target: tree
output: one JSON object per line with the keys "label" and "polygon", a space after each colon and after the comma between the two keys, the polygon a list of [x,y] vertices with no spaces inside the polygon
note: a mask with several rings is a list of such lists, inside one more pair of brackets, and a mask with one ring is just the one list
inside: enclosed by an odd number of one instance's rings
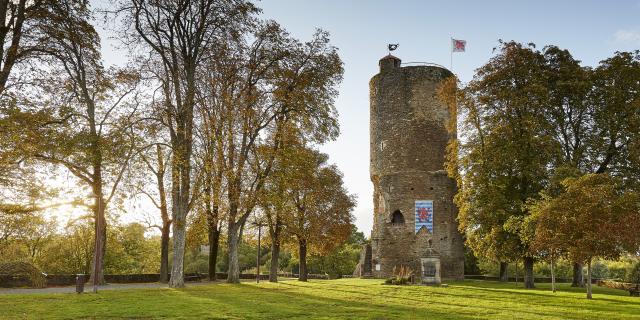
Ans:
{"label": "tree", "polygon": [[38,264],[46,273],[89,274],[91,271],[91,263],[95,248],[92,242],[94,238],[94,228],[91,227],[92,216],[85,216],[67,222],[62,231],[55,236],[47,246],[45,251],[47,254],[43,255]]}
{"label": "tree", "polygon": [[637,236],[637,231],[640,226],[640,193],[624,190],[622,181],[607,174],[588,174],[578,178],[565,180],[563,185],[567,190],[556,197],[542,199],[533,208],[537,221],[534,244],[538,248],[554,254],[563,253],[572,260],[587,264],[587,298],[592,299],[591,285],[592,265],[593,258],[618,259],[623,252],[636,252],[640,244],[640,240]]}
{"label": "tree", "polygon": [[[546,63],[546,72],[548,80],[547,87],[549,94],[546,116],[550,125],[548,134],[557,142],[555,162],[550,184],[545,192],[549,194],[558,194],[560,180],[577,175],[581,172],[586,172],[589,165],[586,152],[589,136],[593,133],[590,128],[589,105],[587,98],[590,87],[590,69],[580,66],[580,61],[575,60],[570,53],[555,46],[546,46],[543,51]],[[582,278],[582,265],[574,262],[573,286],[579,286],[583,283]]]}
{"label": "tree", "polygon": [[288,194],[295,209],[294,214],[287,220],[286,224],[290,233],[295,236],[298,246],[298,254],[300,266],[299,281],[307,281],[308,272],[306,263],[307,253],[311,250],[322,253],[328,253],[347,239],[351,234],[353,218],[351,212],[355,206],[355,200],[344,188],[341,174],[337,168],[326,164],[327,156],[316,151],[306,148],[301,148],[295,156],[296,164],[288,169],[293,172],[293,182]]}
{"label": "tree", "polygon": [[322,274],[326,274],[331,278],[339,278],[345,275],[353,274],[352,273],[359,261],[362,247],[366,242],[363,232],[358,232],[356,228],[354,227],[349,237],[345,242],[326,253],[322,254],[313,254],[309,257],[308,266],[309,273]]}
{"label": "tree", "polygon": [[239,282],[238,249],[246,221],[256,207],[259,196],[272,169],[278,150],[284,145],[283,136],[289,127],[298,128],[300,134],[310,140],[321,143],[336,136],[338,132],[335,108],[332,101],[337,94],[335,88],[342,76],[342,65],[335,48],[329,45],[328,33],[319,30],[310,42],[302,43],[293,39],[273,21],[256,24],[250,37],[229,41],[227,50],[223,50],[219,59],[212,64],[205,78],[212,92],[204,98],[208,101],[203,106],[214,110],[206,114],[216,116],[207,123],[216,126],[211,130],[202,132],[221,133],[211,142],[217,144],[210,149],[217,153],[216,158],[221,160],[212,164],[214,177],[220,173],[222,185],[216,192],[225,191],[218,203],[228,210],[225,214],[229,260],[228,282]]}
{"label": "tree", "polygon": [[286,221],[291,218],[296,209],[292,202],[289,194],[292,189],[296,188],[296,184],[300,182],[299,178],[295,172],[300,164],[299,153],[302,146],[299,140],[299,132],[293,128],[289,128],[284,134],[283,145],[277,153],[274,162],[272,174],[268,177],[263,191],[260,195],[260,200],[259,204],[263,218],[267,225],[269,234],[269,240],[271,244],[270,253],[270,265],[269,282],[277,282],[277,275],[280,264],[279,258],[282,245],[289,235],[286,226]]}
{"label": "tree", "polygon": [[[0,145],[0,185],[18,192],[24,192],[31,188],[36,170],[23,152],[24,146],[15,146],[22,143],[20,139],[34,129],[30,120],[34,120],[45,126],[47,121],[38,122],[49,116],[45,106],[33,102],[43,95],[48,95],[47,89],[32,85],[49,76],[52,70],[48,64],[55,54],[51,51],[50,43],[55,41],[54,37],[60,38],[73,35],[63,34],[65,31],[58,28],[60,23],[71,16],[81,19],[86,10],[82,9],[87,6],[85,1],[19,0],[0,1],[0,89],[0,133],[5,138]],[[29,114],[19,114],[27,109],[32,110]]]}
{"label": "tree", "polygon": [[[131,120],[136,111],[138,102],[134,93],[138,80],[137,76],[122,70],[105,70],[101,63],[99,37],[93,26],[89,22],[91,15],[87,4],[70,1],[59,2],[59,7],[54,8],[61,17],[50,24],[49,50],[54,66],[60,66],[61,76],[53,74],[52,78],[44,80],[40,85],[49,87],[50,92],[57,92],[57,96],[50,96],[45,103],[53,106],[52,119],[47,119],[46,125],[37,122],[33,124],[38,130],[38,135],[32,135],[25,148],[34,148],[25,152],[35,159],[65,167],[81,181],[91,187],[92,209],[95,221],[95,234],[94,269],[90,276],[99,283],[104,283],[103,269],[106,235],[106,225],[105,212],[108,204],[112,200],[133,152],[135,140],[131,134]],[[62,91],[52,86],[59,81],[66,84]]]}
{"label": "tree", "polygon": [[26,206],[13,204],[0,204],[0,254],[1,252],[4,259],[5,255],[4,251],[9,244],[27,236],[29,233],[29,229],[35,225],[38,218],[35,212],[37,209],[30,206]]}
{"label": "tree", "polygon": [[[586,173],[600,173],[609,172],[615,175],[624,176],[629,188],[639,178],[637,169],[640,158],[633,152],[639,148],[633,141],[637,140],[639,128],[638,123],[639,116],[638,107],[640,100],[638,82],[640,78],[640,63],[637,52],[616,53],[614,57],[602,61],[597,68],[593,69],[580,66],[580,61],[575,60],[567,50],[562,50],[555,46],[546,46],[543,51],[546,63],[545,70],[549,95],[544,114],[546,120],[550,125],[547,133],[555,142],[553,168],[548,186],[544,192],[549,196],[555,196],[562,191],[561,182],[567,178],[580,176]],[[576,286],[582,284],[582,265],[575,263],[572,285]]]}
{"label": "tree", "polygon": [[0,96],[6,94],[4,90],[17,84],[9,80],[14,67],[24,65],[29,61],[41,55],[46,54],[46,45],[48,41],[48,33],[42,31],[49,28],[49,22],[57,18],[49,9],[55,6],[55,1],[45,0],[5,0],[0,2]]}
{"label": "tree", "polygon": [[253,5],[243,0],[166,1],[155,1],[133,0],[120,2],[117,13],[123,15],[126,31],[130,38],[129,43],[133,49],[140,44],[161,64],[161,73],[155,78],[162,90],[164,101],[163,109],[165,122],[170,132],[170,139],[173,155],[171,161],[172,232],[173,236],[173,258],[170,287],[184,287],[184,254],[187,216],[192,206],[192,168],[194,109],[196,104],[197,80],[198,72],[223,39],[239,34],[257,10]]}
{"label": "tree", "polygon": [[166,193],[167,189],[165,185],[167,168],[170,161],[170,150],[161,143],[154,143],[140,153],[140,157],[145,164],[148,171],[152,173],[155,179],[154,183],[155,191],[147,191],[144,185],[138,189],[149,198],[153,204],[160,212],[161,225],[153,224],[150,223],[149,225],[158,229],[161,233],[160,277],[160,283],[168,283],[169,267],[169,245],[172,220],[169,216],[168,207],[168,201]]}
{"label": "tree", "polygon": [[212,107],[222,91],[212,90],[209,88],[223,88],[228,82],[219,77],[223,74],[218,74],[216,68],[209,68],[202,77],[204,81],[200,80],[198,84],[201,88],[198,92],[199,109],[199,124],[196,128],[196,134],[199,144],[196,157],[199,164],[199,169],[202,173],[201,193],[200,202],[206,216],[207,233],[209,249],[208,274],[210,282],[217,279],[217,262],[219,245],[225,218],[223,214],[228,207],[224,197],[226,186],[223,182],[225,164],[224,137],[221,123],[224,119],[219,112],[221,110]]}
{"label": "tree", "polygon": [[[477,255],[486,255],[502,262],[523,258],[525,269],[525,287],[533,288],[533,266],[534,260],[521,233],[526,231],[525,220],[530,213],[525,205],[530,198],[537,198],[547,184],[554,143],[549,137],[539,133],[546,131],[549,125],[544,119],[543,109],[548,99],[548,93],[546,89],[545,62],[543,55],[538,51],[514,42],[501,43],[499,53],[477,71],[476,77],[467,85],[459,90],[455,90],[455,80],[451,80],[441,91],[441,98],[452,108],[457,107],[463,118],[460,134],[464,138],[450,142],[447,168],[451,176],[457,177],[459,188],[455,201],[459,208],[459,229],[466,233],[467,241]],[[456,172],[463,172],[462,177]]]}
{"label": "tree", "polygon": [[592,80],[593,86],[589,96],[589,102],[591,106],[593,135],[590,136],[590,142],[588,151],[592,173],[608,173],[622,178],[626,187],[636,190],[640,189],[640,126],[640,51],[632,52],[618,52],[612,57],[601,61],[599,66],[593,70]]}
{"label": "tree", "polygon": [[111,224],[109,232],[109,241],[110,245],[105,256],[105,270],[110,274],[138,274],[153,273],[157,272],[159,267],[158,252],[158,242],[153,239],[145,237],[146,227],[138,223],[131,223],[123,225],[117,224]]}

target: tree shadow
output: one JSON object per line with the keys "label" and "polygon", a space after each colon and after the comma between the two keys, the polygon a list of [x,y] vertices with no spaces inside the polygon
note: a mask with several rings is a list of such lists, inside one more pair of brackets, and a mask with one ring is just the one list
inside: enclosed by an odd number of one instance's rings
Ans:
{"label": "tree shadow", "polygon": [[[225,300],[219,302],[227,305],[234,316],[246,316],[250,318],[262,318],[259,314],[277,307],[278,317],[308,317],[312,316],[349,318],[358,317],[377,318],[384,317],[401,318],[405,317],[414,318],[418,310],[431,318],[454,319],[475,319],[474,315],[453,314],[449,312],[422,308],[418,304],[414,307],[400,304],[390,304],[383,299],[378,302],[372,301],[379,296],[371,296],[371,299],[361,299],[355,300],[347,298],[343,299],[305,293],[297,289],[301,287],[311,291],[315,288],[279,282],[278,286],[291,287],[295,289],[286,289],[240,284],[245,299],[224,299],[225,297],[203,295],[192,291],[186,292],[186,294],[214,300],[223,299]],[[257,297],[265,298],[258,304],[245,303]],[[263,316],[268,318],[274,316],[271,314]],[[349,292],[341,290],[331,290],[339,292]]]}

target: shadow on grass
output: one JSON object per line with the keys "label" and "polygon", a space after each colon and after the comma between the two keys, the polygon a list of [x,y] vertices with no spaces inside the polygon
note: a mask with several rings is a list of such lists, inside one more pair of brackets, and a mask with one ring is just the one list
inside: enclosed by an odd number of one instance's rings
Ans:
{"label": "shadow on grass", "polygon": [[[291,285],[290,283],[280,282],[277,286],[297,287],[302,290],[283,289],[271,287],[248,285],[242,285],[241,293],[243,296],[234,299],[235,292],[231,293],[232,298],[223,300],[234,311],[232,315],[250,318],[300,317],[304,318],[313,317],[329,317],[352,318],[356,317],[375,318],[388,318],[415,317],[417,311],[421,311],[432,319],[472,319],[477,317],[470,315],[454,314],[450,312],[431,309],[425,309],[418,306],[414,307],[400,304],[390,304],[377,296],[371,296],[367,299],[352,300],[329,297],[318,294],[307,294],[303,290],[322,290],[321,294],[327,294],[324,288]],[[191,291],[186,294],[203,297],[203,295]],[[209,297],[204,296],[214,301],[220,297]],[[247,303],[252,301],[257,302],[255,298],[263,298],[258,299],[259,303]],[[339,292],[343,290],[332,290]]]}
{"label": "shadow on grass", "polygon": [[[505,307],[499,303],[493,304],[492,306],[476,304],[460,302],[465,300],[472,299],[484,301],[504,302],[504,299],[496,299],[483,296],[480,297],[463,294],[456,294],[448,292],[424,291],[427,287],[419,286],[382,286],[381,289],[388,292],[376,293],[375,297],[387,302],[398,299],[400,303],[413,302],[417,309],[432,310],[424,307],[430,304],[439,306],[441,308],[445,307],[449,308],[453,307],[460,312],[464,310],[473,315],[471,318],[477,318],[477,313],[480,311],[491,314],[501,314]],[[366,292],[340,289],[339,289],[333,288],[330,290],[350,294],[368,295]],[[536,318],[549,315],[546,313],[531,311],[518,311],[522,314],[528,314]],[[415,296],[427,294],[426,298],[416,298],[404,296],[397,296],[396,293],[402,293],[413,292]],[[433,298],[438,297],[446,301],[431,301],[427,298]],[[292,284],[286,284],[291,286],[304,288],[304,286]],[[446,313],[450,317],[452,313]],[[440,289],[447,290],[445,287]],[[352,286],[360,288],[364,287]],[[389,305],[381,305],[385,307]]]}
{"label": "shadow on grass", "polygon": [[184,289],[136,289],[106,292],[95,295],[76,295],[66,294],[14,297],[0,301],[0,318],[28,318],[40,319],[42,314],[49,318],[209,318],[272,319],[295,318],[370,318],[377,319],[418,318],[438,319],[517,318],[539,319],[544,318],[640,318],[640,299],[607,296],[607,290],[597,290],[596,299],[590,301],[576,295],[579,289],[554,295],[543,287],[538,289],[508,288],[509,284],[467,281],[449,283],[449,287],[399,286],[388,286],[374,280],[315,280],[308,283],[293,281],[284,281],[277,283],[245,283],[234,285],[222,283],[213,283],[209,285],[188,286]]}
{"label": "shadow on grass", "polygon": [[[485,310],[493,310],[498,312],[506,307],[511,307],[518,310],[518,315],[527,314],[540,317],[556,314],[561,314],[565,311],[570,311],[574,313],[587,315],[591,312],[599,312],[618,315],[640,316],[640,304],[635,304],[633,298],[622,298],[628,301],[623,301],[602,297],[609,295],[609,289],[599,288],[594,294],[597,298],[590,300],[577,296],[575,292],[565,292],[559,291],[557,295],[542,288],[533,289],[515,288],[495,288],[496,283],[471,283],[461,282],[452,284],[451,288],[459,289],[457,294],[444,288],[433,287],[425,292],[426,287],[418,286],[412,286],[402,287],[405,293],[413,293],[415,297],[425,293],[427,298],[440,297],[444,299],[452,298],[442,303],[451,306],[456,306],[463,309],[471,309],[470,303],[477,302]],[[397,293],[400,287],[386,286],[379,286],[383,292],[376,293],[377,297],[389,299],[398,299],[412,301],[422,304],[429,303],[429,299],[422,299],[404,296],[398,298]],[[333,289],[334,290],[351,294],[366,295],[368,292],[340,289]],[[361,289],[372,288],[376,286],[359,286],[342,283],[338,287],[347,287]],[[495,298],[495,292],[508,297]],[[303,285],[290,283],[288,285],[299,287],[304,287]],[[545,311],[534,311],[533,305]],[[484,301],[495,302],[490,304],[483,304]],[[458,303],[466,300],[467,303]]]}

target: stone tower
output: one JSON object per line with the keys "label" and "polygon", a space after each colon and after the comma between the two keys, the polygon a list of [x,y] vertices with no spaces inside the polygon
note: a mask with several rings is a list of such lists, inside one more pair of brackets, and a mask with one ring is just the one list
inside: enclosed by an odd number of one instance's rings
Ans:
{"label": "stone tower", "polygon": [[442,81],[453,74],[445,68],[431,65],[401,67],[401,59],[389,55],[379,60],[380,72],[370,80],[370,173],[374,188],[374,221],[371,239],[370,270],[362,270],[361,274],[370,274],[375,277],[388,277],[395,266],[409,266],[418,275],[424,267],[421,263],[427,255],[436,253],[439,257],[439,275],[444,279],[464,279],[464,252],[462,235],[458,232],[457,209],[453,202],[456,186],[455,181],[447,176],[444,166],[447,142],[452,135],[447,132],[446,125],[450,116],[448,109],[437,97],[437,89]]}

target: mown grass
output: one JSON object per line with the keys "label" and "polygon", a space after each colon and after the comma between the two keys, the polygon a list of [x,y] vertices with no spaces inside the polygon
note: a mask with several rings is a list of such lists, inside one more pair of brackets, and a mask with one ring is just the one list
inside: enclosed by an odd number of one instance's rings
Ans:
{"label": "mown grass", "polygon": [[538,289],[528,290],[515,287],[513,283],[508,284],[483,281],[452,282],[445,287],[407,286],[383,285],[381,280],[342,279],[338,280],[314,280],[307,283],[289,280],[274,284],[265,282],[234,285],[220,283],[176,289],[140,289],[103,291],[98,294],[56,294],[0,295],[0,319],[76,319],[80,318],[175,319],[359,319],[606,319],[640,319],[640,298],[629,297],[625,291],[594,287],[594,300],[586,300],[583,290],[560,285],[560,292],[550,293],[548,284],[538,284]]}

